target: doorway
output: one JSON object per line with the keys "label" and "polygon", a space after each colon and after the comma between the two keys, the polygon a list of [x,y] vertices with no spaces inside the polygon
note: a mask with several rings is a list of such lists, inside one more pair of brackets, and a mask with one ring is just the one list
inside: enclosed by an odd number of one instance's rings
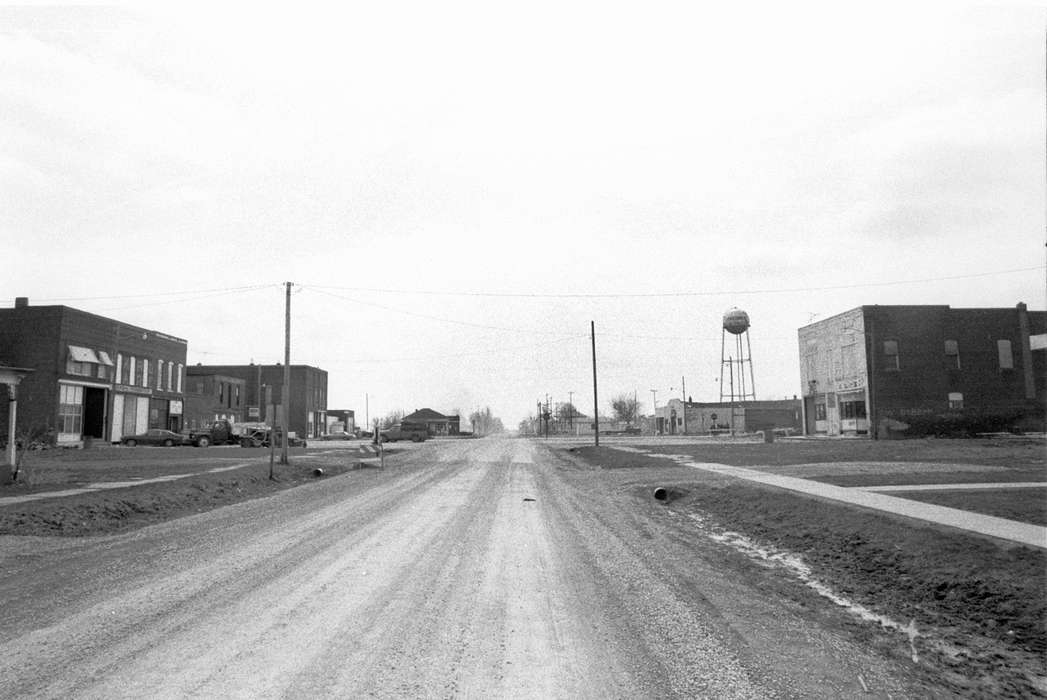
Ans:
{"label": "doorway", "polygon": [[84,395],[83,436],[100,439],[104,437],[106,417],[106,389],[91,387],[84,387]]}

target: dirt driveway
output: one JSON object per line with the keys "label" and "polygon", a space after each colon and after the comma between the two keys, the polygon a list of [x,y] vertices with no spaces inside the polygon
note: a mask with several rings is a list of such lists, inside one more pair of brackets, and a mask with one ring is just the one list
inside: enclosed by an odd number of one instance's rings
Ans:
{"label": "dirt driveway", "polygon": [[634,493],[601,471],[565,461],[528,441],[479,440],[467,442],[433,442],[403,453],[384,471],[361,471],[119,535],[90,538],[0,537],[0,671],[4,696],[15,697],[700,697],[924,697],[936,694],[921,673],[869,644],[867,631],[855,636],[846,614],[810,597],[785,596],[777,573],[735,558],[685,524],[669,526],[669,512],[636,500]]}

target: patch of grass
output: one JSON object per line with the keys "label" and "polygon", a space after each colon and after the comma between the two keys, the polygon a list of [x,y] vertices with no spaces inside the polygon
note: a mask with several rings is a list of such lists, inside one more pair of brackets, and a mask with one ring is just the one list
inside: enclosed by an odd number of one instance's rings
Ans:
{"label": "patch of grass", "polygon": [[[0,535],[84,536],[109,534],[210,510],[229,504],[260,497],[316,480],[313,469],[321,464],[301,458],[290,465],[276,467],[273,480],[268,479],[268,465],[261,462],[235,470],[212,474],[203,473],[177,480],[86,493],[73,496],[37,500],[0,507]],[[350,471],[350,464],[333,464],[323,463],[325,478]]]}

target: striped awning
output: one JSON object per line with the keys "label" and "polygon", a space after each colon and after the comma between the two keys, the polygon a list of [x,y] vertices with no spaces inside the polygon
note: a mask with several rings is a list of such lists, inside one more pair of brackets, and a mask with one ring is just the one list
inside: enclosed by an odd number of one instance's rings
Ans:
{"label": "striped awning", "polygon": [[100,360],[93,350],[83,347],[70,345],[68,346],[70,357],[73,361],[100,364]]}
{"label": "striped awning", "polygon": [[115,366],[109,355],[106,351],[98,351],[97,355],[101,364],[109,366]]}

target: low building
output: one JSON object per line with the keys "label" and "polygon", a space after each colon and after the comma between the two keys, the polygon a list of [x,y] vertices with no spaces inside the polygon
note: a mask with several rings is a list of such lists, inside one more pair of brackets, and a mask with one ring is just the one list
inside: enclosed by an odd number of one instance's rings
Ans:
{"label": "low building", "polygon": [[428,408],[423,408],[403,417],[401,421],[425,424],[429,434],[433,436],[448,435],[458,435],[460,431],[460,416],[446,416]]}
{"label": "low building", "polygon": [[801,403],[798,398],[778,400],[751,400],[731,402],[692,402],[674,398],[667,401],[665,405],[657,408],[652,416],[645,417],[642,427],[645,434],[666,435],[706,435],[726,433],[748,433],[776,429],[800,432],[802,428],[802,414]]}
{"label": "low building", "polygon": [[1017,429],[1043,430],[1047,387],[1047,311],[1031,311],[1021,302],[1014,308],[952,308],[948,306],[862,306],[798,329],[805,434],[890,436],[898,434],[941,434]]}
{"label": "low building", "polygon": [[[282,401],[284,366],[280,364],[270,365],[249,364],[245,365],[206,365],[198,364],[187,368],[187,374],[191,382],[195,377],[230,378],[243,382],[243,394],[241,402],[245,421],[267,423],[271,425],[284,425]],[[300,437],[309,438],[320,437],[327,428],[326,410],[328,375],[325,370],[305,365],[290,365],[290,387],[287,429]]]}
{"label": "low building", "polygon": [[[184,407],[183,382],[188,342],[183,339],[62,305],[30,306],[27,298],[19,297],[12,308],[0,309],[0,363],[33,369],[18,388],[18,425],[52,432],[58,444],[81,444],[88,440],[119,441],[123,435],[140,433],[151,428],[182,430]],[[0,426],[7,417],[7,402],[0,402]]]}
{"label": "low building", "polygon": [[330,433],[333,431],[343,431],[349,433],[355,433],[356,429],[355,416],[355,411],[348,409],[327,409],[326,414],[326,421],[325,432]]}

